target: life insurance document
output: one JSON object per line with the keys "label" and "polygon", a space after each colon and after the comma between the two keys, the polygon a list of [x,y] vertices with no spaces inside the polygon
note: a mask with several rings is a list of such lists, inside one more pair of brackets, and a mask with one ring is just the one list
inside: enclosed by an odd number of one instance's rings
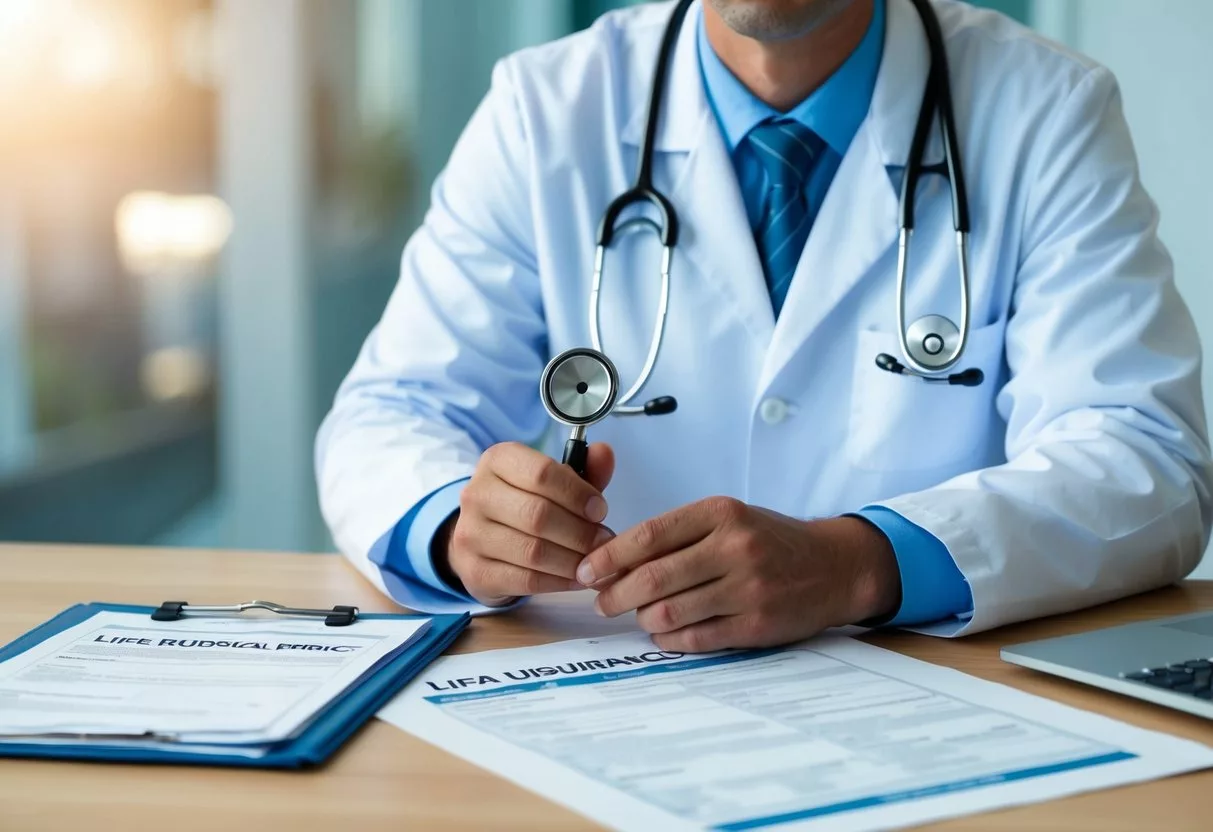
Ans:
{"label": "life insurance document", "polygon": [[379,714],[382,719],[607,826],[623,830],[886,829],[1088,791],[1213,766],[1213,749],[1141,729],[843,637],[824,637],[786,649],[691,656],[661,651],[640,634],[447,657],[434,663]]}
{"label": "life insurance document", "polygon": [[428,620],[360,619],[349,627],[332,628],[315,621],[195,617],[172,622],[152,622],[147,614],[101,612],[0,664],[0,740],[27,741],[49,734],[83,734],[129,738],[149,731],[172,744],[267,744],[292,737],[337,695],[413,642],[428,627]]}

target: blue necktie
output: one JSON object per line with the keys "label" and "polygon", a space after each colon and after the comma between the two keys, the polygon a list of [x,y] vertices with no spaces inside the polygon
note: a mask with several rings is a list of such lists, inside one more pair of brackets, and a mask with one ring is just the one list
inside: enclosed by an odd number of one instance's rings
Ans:
{"label": "blue necktie", "polygon": [[808,201],[807,186],[814,166],[825,147],[824,141],[808,128],[793,120],[782,119],[761,124],[751,130],[746,139],[755,156],[766,171],[769,191],[763,211],[754,232],[775,314],[778,317],[811,228],[815,209]]}

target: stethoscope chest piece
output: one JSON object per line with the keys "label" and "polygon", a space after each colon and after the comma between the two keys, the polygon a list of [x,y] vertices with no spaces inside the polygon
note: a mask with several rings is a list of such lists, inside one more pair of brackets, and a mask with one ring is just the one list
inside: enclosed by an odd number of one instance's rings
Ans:
{"label": "stethoscope chest piece", "polygon": [[944,316],[931,314],[917,319],[906,330],[906,350],[910,358],[929,370],[943,370],[954,362],[961,336],[960,331],[956,324]]}
{"label": "stethoscope chest piece", "polygon": [[586,428],[610,415],[615,405],[619,384],[617,371],[612,362],[600,351],[587,348],[574,348],[561,353],[553,358],[543,370],[540,385],[541,399],[549,414],[556,420],[574,428],[565,446],[563,462],[570,465],[584,477],[588,445],[585,440]]}
{"label": "stethoscope chest piece", "polygon": [[575,348],[559,354],[549,362],[541,377],[541,397],[545,407],[553,418],[567,425],[584,428],[601,420],[612,411],[618,392],[618,374],[612,362],[601,352],[586,348]]}

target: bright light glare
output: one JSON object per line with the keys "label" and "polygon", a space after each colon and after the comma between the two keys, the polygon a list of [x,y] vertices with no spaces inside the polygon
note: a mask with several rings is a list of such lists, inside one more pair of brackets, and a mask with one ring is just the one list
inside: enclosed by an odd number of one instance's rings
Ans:
{"label": "bright light glare", "polygon": [[156,401],[166,401],[197,396],[204,392],[210,380],[210,368],[206,357],[197,350],[185,347],[168,347],[154,351],[143,358],[140,368],[140,376],[142,387],[149,397]]}
{"label": "bright light glare", "polygon": [[102,5],[90,0],[0,0],[0,83],[31,83],[42,86],[54,81],[63,86],[91,90],[118,82],[145,85],[155,80],[154,56],[145,23],[147,17],[133,14],[133,10]]}
{"label": "bright light glare", "polygon": [[55,23],[60,22],[63,16],[63,4],[45,0],[0,0],[0,80],[10,77],[16,78],[26,74]]}
{"label": "bright light glare", "polygon": [[201,265],[217,254],[226,242],[232,230],[232,215],[226,203],[212,195],[173,195],[165,193],[145,191],[131,193],[121,200],[115,215],[115,226],[120,254],[125,266],[134,274],[145,275],[183,270]]}
{"label": "bright light glare", "polygon": [[119,73],[121,59],[119,42],[120,38],[114,22],[98,17],[92,18],[81,16],[67,32],[60,50],[58,60],[60,74],[67,83],[83,87],[103,86],[114,79]]}
{"label": "bright light glare", "polygon": [[12,37],[19,35],[22,29],[28,26],[34,16],[35,8],[42,4],[42,0],[3,0],[0,4],[0,38]]}

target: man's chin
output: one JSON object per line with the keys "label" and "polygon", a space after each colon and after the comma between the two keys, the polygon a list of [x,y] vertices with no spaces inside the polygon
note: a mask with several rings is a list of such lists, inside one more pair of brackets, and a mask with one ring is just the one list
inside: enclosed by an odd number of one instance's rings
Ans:
{"label": "man's chin", "polygon": [[764,42],[792,39],[805,35],[829,20],[855,0],[707,0],[729,28],[740,35]]}

